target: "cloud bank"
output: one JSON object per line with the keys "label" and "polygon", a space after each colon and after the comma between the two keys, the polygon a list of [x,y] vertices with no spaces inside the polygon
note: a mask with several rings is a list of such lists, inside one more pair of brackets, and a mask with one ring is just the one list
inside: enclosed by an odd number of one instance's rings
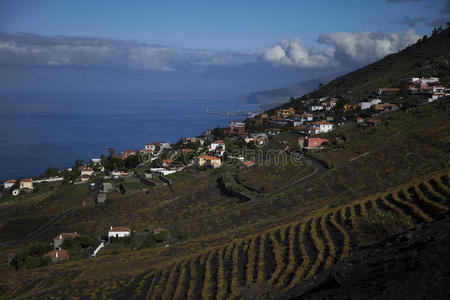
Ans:
{"label": "cloud bank", "polygon": [[296,38],[297,39],[287,40],[283,39],[278,44],[266,49],[261,50],[260,52],[264,60],[278,66],[280,65],[289,66],[305,67],[308,68],[318,67],[337,66],[338,62],[334,59],[335,50],[333,47],[322,51],[318,51],[312,48],[301,45],[300,39]]}
{"label": "cloud bank", "polygon": [[402,35],[395,33],[390,34],[379,32],[348,33],[344,32],[321,34],[317,41],[323,44],[332,45],[336,50],[336,57],[341,61],[350,61],[358,63],[362,63],[374,61],[387,55],[398,51],[417,41],[420,37],[415,31],[414,29],[409,29]]}
{"label": "cloud bank", "polygon": [[271,65],[277,67],[318,68],[348,66],[353,66],[372,62],[389,54],[397,51],[415,42],[419,37],[414,30],[410,29],[401,35],[396,33],[389,34],[380,32],[349,33],[345,32],[327,33],[321,34],[316,41],[326,47],[320,49],[303,45],[299,39],[283,40],[271,47],[255,51],[226,51],[196,50],[128,41],[99,38],[53,36],[0,34],[0,66],[27,67],[79,68],[88,69],[123,69],[174,72],[178,71],[198,73],[209,67],[239,67],[249,63]]}
{"label": "cloud bank", "polygon": [[0,34],[0,65],[8,65],[28,67],[66,67],[89,68],[115,68],[164,71],[180,71],[209,66],[234,66],[253,61],[255,59],[254,54],[243,52],[194,50],[158,45],[109,39],[78,37],[55,36],[49,37],[45,36],[25,34],[21,35]]}
{"label": "cloud bank", "polygon": [[330,67],[340,65],[369,63],[379,59],[387,55],[398,51],[415,42],[420,38],[417,34],[414,29],[409,29],[402,35],[395,33],[390,34],[378,32],[349,33],[345,32],[329,33],[321,34],[317,40],[318,43],[330,46],[324,50],[319,50],[308,47],[302,46],[299,39],[287,40],[282,40],[277,44],[261,51],[264,60],[277,66],[282,65],[286,66],[309,67]]}

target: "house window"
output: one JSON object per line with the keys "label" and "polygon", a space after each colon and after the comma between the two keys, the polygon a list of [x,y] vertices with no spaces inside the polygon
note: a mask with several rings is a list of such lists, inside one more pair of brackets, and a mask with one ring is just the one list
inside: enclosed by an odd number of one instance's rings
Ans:
{"label": "house window", "polygon": [[117,237],[120,235],[116,234],[116,238]]}

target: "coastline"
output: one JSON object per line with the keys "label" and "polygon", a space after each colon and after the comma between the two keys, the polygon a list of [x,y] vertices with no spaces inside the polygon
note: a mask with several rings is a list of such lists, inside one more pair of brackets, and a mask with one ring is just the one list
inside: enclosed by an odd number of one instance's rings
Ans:
{"label": "coastline", "polygon": [[[226,125],[230,120],[246,118],[243,116],[206,114],[206,110],[240,110],[251,111],[256,107],[218,97],[215,101],[210,98],[190,99],[182,96],[166,99],[160,103],[158,97],[146,101],[143,96],[132,98],[103,98],[89,97],[79,98],[68,94],[65,99],[52,95],[38,94],[38,97],[2,97],[0,122],[6,133],[0,137],[0,182],[14,178],[18,179],[42,174],[47,167],[62,169],[70,167],[76,159],[90,160],[108,152],[109,146],[117,151],[142,149],[145,144],[154,141],[161,141],[173,143],[186,136],[197,136],[204,130]],[[21,105],[19,110],[17,104]]]}

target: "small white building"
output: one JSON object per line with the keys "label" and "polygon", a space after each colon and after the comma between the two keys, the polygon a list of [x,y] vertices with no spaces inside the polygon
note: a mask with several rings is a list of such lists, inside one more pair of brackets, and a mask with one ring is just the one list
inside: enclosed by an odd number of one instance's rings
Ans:
{"label": "small white building", "polygon": [[325,108],[321,105],[313,105],[309,107],[309,111],[317,111],[322,110]]}
{"label": "small white building", "polygon": [[209,151],[214,151],[220,147],[221,147],[222,151],[225,151],[226,149],[225,142],[222,140],[218,140],[216,141],[211,143],[209,147],[208,146]]}
{"label": "small white building", "polygon": [[34,189],[33,180],[30,178],[25,178],[27,179],[22,179],[20,182],[20,189],[34,190],[32,189]]}
{"label": "small white building", "polygon": [[175,173],[181,170],[181,169],[172,170],[168,170],[165,168],[150,168],[150,173],[153,174],[158,175],[162,175],[164,176],[169,175]]}
{"label": "small white building", "polygon": [[131,233],[131,232],[130,228],[124,227],[115,227],[111,226],[109,231],[108,232],[108,239],[110,240],[111,237],[120,238],[129,237]]}
{"label": "small white building", "polygon": [[16,182],[16,180],[12,179],[9,180],[3,183],[5,189],[8,189],[12,187]]}
{"label": "small white building", "polygon": [[127,172],[115,170],[113,170],[110,174],[111,177],[117,178],[127,176],[130,174]]}
{"label": "small white building", "polygon": [[360,102],[360,109],[363,110],[371,108],[373,106],[378,104],[382,102],[382,100],[380,99],[371,99],[371,100],[364,102]]}
{"label": "small white building", "polygon": [[439,78],[435,77],[430,77],[428,78],[421,78],[420,81],[422,85],[425,84],[435,83],[439,83]]}
{"label": "small white building", "polygon": [[313,128],[315,128],[319,129],[321,133],[325,133],[333,130],[333,124],[325,121],[320,121],[313,123]]}
{"label": "small white building", "polygon": [[145,150],[157,151],[156,150],[156,149],[158,146],[160,150],[167,149],[171,148],[170,147],[170,144],[167,142],[154,142],[145,145]]}
{"label": "small white building", "polygon": [[94,172],[95,171],[91,168],[89,167],[82,167],[80,168],[81,172],[80,176],[86,175],[87,176],[91,176]]}
{"label": "small white building", "polygon": [[428,97],[428,102],[432,102],[438,100],[440,98],[445,96],[445,94],[443,93],[437,93],[433,94],[429,99]]}

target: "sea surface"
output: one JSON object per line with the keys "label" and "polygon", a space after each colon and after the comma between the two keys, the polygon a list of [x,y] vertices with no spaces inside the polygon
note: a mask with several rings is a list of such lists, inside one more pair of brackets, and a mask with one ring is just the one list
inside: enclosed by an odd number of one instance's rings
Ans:
{"label": "sea surface", "polygon": [[206,110],[219,111],[255,110],[258,108],[234,101],[232,97],[205,97],[182,95],[131,94],[60,92],[0,92],[0,183],[12,178],[18,179],[42,174],[47,167],[66,168],[70,167],[76,159],[89,160],[108,153],[108,148],[112,147],[117,151],[142,149],[146,143],[157,141],[176,142],[180,137],[196,136],[208,128],[212,129],[218,126],[226,126],[229,121],[245,117],[206,114]]}

